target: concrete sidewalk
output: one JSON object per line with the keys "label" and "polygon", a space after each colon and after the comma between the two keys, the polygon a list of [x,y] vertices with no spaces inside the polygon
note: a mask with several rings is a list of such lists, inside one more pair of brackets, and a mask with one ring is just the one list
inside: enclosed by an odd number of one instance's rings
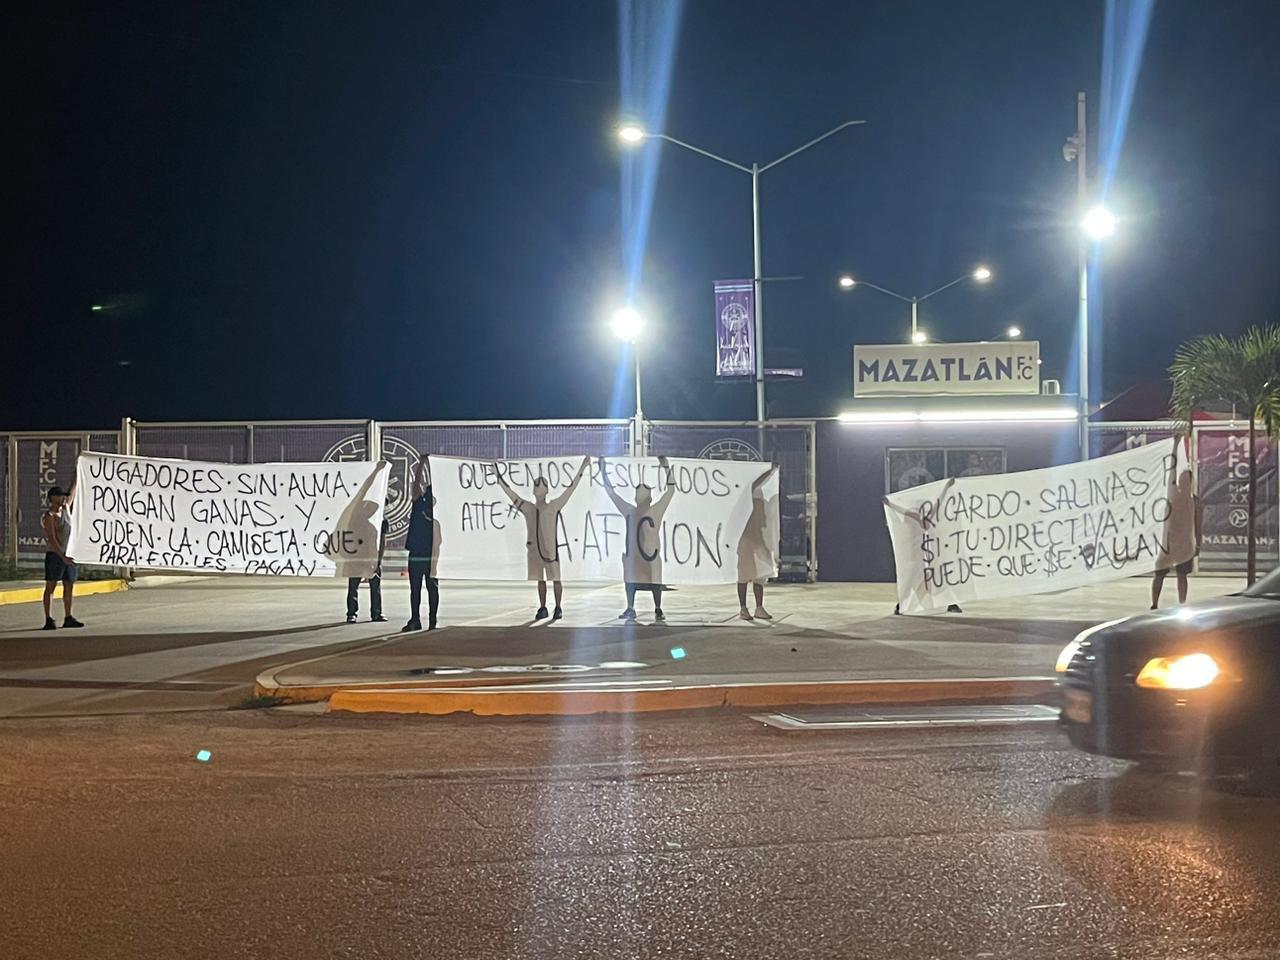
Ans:
{"label": "concrete sidewalk", "polygon": [[[786,696],[795,704],[817,697],[884,696],[889,683],[894,696],[955,696],[957,679],[1047,677],[1059,649],[1081,626],[1145,610],[1149,582],[1135,580],[1067,593],[968,606],[963,615],[892,617],[893,587],[885,583],[769,586],[766,603],[778,619],[772,624],[738,622],[734,587],[682,588],[666,595],[667,625],[623,625],[616,618],[623,605],[620,585],[567,585],[563,623],[532,624],[536,593],[531,583],[442,583],[441,631],[401,636],[397,631],[408,615],[408,584],[396,577],[383,584],[386,623],[344,623],[344,582],[233,578],[147,578],[132,585],[158,587],[76,599],[76,612],[85,629],[43,633],[39,604],[0,605],[0,718],[221,709],[249,702],[255,691],[293,699],[327,699],[372,710],[369,690],[430,687],[432,709],[493,711],[493,698],[473,689],[446,698],[439,695],[440,683],[510,691],[513,681],[559,713],[589,703],[586,691],[612,691],[609,709],[640,709],[677,686],[703,706],[745,702],[752,696]],[[1239,581],[1197,578],[1191,588],[1196,599],[1239,589]],[[946,682],[945,694],[903,685]],[[361,588],[361,610],[367,611],[367,590]]]}
{"label": "concrete sidewalk", "polygon": [[[391,635],[356,649],[263,671],[255,687],[260,694],[296,701],[330,700],[330,708],[376,712],[569,713],[691,708],[700,706],[939,701],[1038,697],[1049,693],[1056,654],[1079,630],[1098,622],[1140,612],[1148,607],[1149,582],[1144,578],[1045,596],[973,605],[962,614],[921,617],[892,616],[893,586],[876,584],[789,585],[770,588],[766,601],[776,618],[772,623],[740,621],[730,588],[682,588],[663,599],[669,620],[655,624],[638,600],[641,624],[617,622],[619,589],[573,590],[566,599],[571,614],[559,624],[513,619],[507,614],[436,631]],[[1236,581],[1199,579],[1195,596],[1238,590]],[[482,584],[449,584],[446,592],[482,590]]]}

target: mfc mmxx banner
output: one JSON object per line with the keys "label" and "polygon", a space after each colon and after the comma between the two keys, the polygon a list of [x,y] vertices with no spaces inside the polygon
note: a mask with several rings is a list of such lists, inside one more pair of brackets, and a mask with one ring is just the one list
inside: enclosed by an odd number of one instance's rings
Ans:
{"label": "mfc mmxx banner", "polygon": [[1183,513],[1192,510],[1190,475],[1180,442],[1162,442],[1088,461],[1017,473],[937,481],[885,497],[885,512],[894,550],[900,611],[905,614],[927,612],[952,604],[1053,591],[1145,573],[1190,559],[1195,546],[1183,547],[1181,537],[1171,544],[1170,532],[1176,503]]}
{"label": "mfc mmxx banner", "polygon": [[231,464],[136,457],[84,452],[78,457],[69,554],[78,563],[190,572],[301,576],[368,577],[376,568],[387,485],[387,462]]}
{"label": "mfc mmxx banner", "polygon": [[617,580],[670,584],[716,584],[769,578],[777,574],[778,536],[778,476],[770,465],[757,462],[681,459],[572,457],[486,461],[434,456],[430,459],[435,521],[439,526],[438,577],[445,579],[524,580],[528,579]]}

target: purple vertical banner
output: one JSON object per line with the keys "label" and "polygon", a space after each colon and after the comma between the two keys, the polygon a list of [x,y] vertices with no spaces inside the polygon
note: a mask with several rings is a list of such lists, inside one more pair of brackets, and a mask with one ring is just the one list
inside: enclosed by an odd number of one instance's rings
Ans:
{"label": "purple vertical banner", "polygon": [[[1214,430],[1199,428],[1196,432],[1200,500],[1202,508],[1203,545],[1198,569],[1205,572],[1243,573],[1247,567],[1248,512],[1247,508],[1249,463],[1247,430]],[[1276,565],[1278,557],[1277,528],[1277,453],[1264,436],[1258,436],[1255,447],[1258,469],[1258,487],[1254,527],[1258,561],[1257,572],[1261,575]]]}
{"label": "purple vertical banner", "polygon": [[722,280],[715,282],[717,357],[716,355],[716,377],[738,377],[755,376],[755,309],[754,286],[752,280]]}

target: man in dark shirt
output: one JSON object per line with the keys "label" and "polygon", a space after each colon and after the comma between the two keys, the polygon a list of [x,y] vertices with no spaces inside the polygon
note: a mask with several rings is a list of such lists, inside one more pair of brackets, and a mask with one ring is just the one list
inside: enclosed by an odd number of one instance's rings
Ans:
{"label": "man in dark shirt", "polygon": [[[377,565],[372,576],[368,578],[369,585],[371,622],[386,622],[382,612],[381,594],[380,585],[383,559],[387,537],[389,532],[389,526],[384,507],[384,517],[381,525]],[[358,611],[358,591],[361,577],[351,577],[348,581],[348,586],[346,606],[348,623],[356,623]]]}
{"label": "man in dark shirt", "polygon": [[435,575],[440,542],[440,528],[434,517],[434,499],[430,477],[428,457],[423,453],[412,471],[410,486],[412,500],[409,528],[405,544],[408,555],[408,570],[410,582],[411,616],[401,632],[422,630],[420,608],[422,585],[426,582],[429,604],[428,630],[437,629],[437,615],[439,603],[438,580]]}

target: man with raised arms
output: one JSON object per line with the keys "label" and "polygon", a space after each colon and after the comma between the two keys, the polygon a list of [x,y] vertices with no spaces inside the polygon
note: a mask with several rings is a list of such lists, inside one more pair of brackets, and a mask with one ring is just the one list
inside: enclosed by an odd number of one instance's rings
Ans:
{"label": "man with raised arms", "polygon": [[558,544],[558,531],[562,509],[579,484],[590,462],[590,457],[585,457],[573,479],[561,494],[548,501],[549,483],[543,475],[536,478],[533,484],[533,501],[526,500],[510,487],[499,464],[494,464],[496,479],[516,509],[523,517],[526,525],[527,573],[528,579],[537,581],[539,604],[534,620],[547,619],[547,581],[552,580],[555,606],[550,618],[554,621],[563,618],[562,602],[563,592]]}

